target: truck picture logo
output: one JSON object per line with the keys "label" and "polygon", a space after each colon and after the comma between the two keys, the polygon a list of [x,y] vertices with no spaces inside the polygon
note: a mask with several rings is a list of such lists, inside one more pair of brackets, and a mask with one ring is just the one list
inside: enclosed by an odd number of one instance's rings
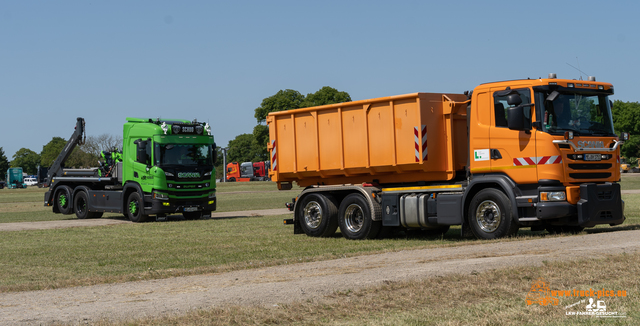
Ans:
{"label": "truck picture logo", "polygon": [[578,141],[577,147],[580,148],[604,148],[604,142],[602,141]]}
{"label": "truck picture logo", "polygon": [[200,177],[200,173],[198,172],[179,172],[178,175],[179,178],[198,178]]}

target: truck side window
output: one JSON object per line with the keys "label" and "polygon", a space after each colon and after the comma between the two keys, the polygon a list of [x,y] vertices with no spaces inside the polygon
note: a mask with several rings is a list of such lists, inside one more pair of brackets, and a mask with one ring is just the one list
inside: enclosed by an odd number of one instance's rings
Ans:
{"label": "truck side window", "polygon": [[[507,96],[497,96],[494,92],[494,103],[495,125],[497,127],[508,128],[507,122],[508,117],[507,110],[510,106],[507,101]],[[520,96],[523,104],[531,103],[531,93],[529,89],[525,88],[526,89],[518,89],[516,90]],[[530,110],[525,110],[525,114],[529,119],[529,124],[531,121]]]}

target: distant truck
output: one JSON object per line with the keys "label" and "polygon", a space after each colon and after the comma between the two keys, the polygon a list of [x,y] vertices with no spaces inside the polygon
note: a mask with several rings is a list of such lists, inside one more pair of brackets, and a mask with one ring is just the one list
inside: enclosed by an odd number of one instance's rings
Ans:
{"label": "distant truck", "polygon": [[332,236],[338,227],[346,239],[376,238],[381,229],[402,229],[444,232],[452,225],[462,225],[462,233],[485,239],[508,237],[524,227],[552,232],[577,232],[599,224],[618,225],[625,220],[620,188],[620,145],[629,138],[627,132],[619,136],[614,132],[609,95],[614,93],[613,86],[590,77],[588,81],[558,79],[551,73],[548,78],[518,80],[483,84],[466,94],[417,93],[270,113],[267,118],[269,129],[272,167],[270,175],[280,189],[291,189],[292,181],[305,188],[293,202],[286,204],[295,214],[284,223],[294,225],[294,232],[315,236]]}
{"label": "distant truck", "polygon": [[74,132],[61,153],[48,170],[49,188],[44,197],[45,206],[51,206],[54,213],[75,214],[80,219],[101,217],[104,212],[123,213],[133,222],[144,222],[152,216],[164,217],[170,214],[182,214],[187,220],[198,219],[216,210],[215,155],[215,145],[209,124],[195,121],[128,118],[123,128],[123,151],[121,155],[107,155],[118,159],[109,161],[98,168],[84,169],[67,169],[62,167],[74,148],[84,142],[85,120],[78,117]]}
{"label": "distant truck", "polygon": [[242,162],[244,163],[232,162],[227,164],[227,174],[226,178],[227,182],[238,182],[261,181],[266,181],[270,180],[268,173],[270,165],[269,160],[264,162]]}
{"label": "distant truck", "polygon": [[6,179],[7,177],[6,184],[7,188],[11,189],[20,188],[27,188],[27,184],[24,181],[23,169],[21,167],[18,167],[14,168],[9,168],[7,172]]}

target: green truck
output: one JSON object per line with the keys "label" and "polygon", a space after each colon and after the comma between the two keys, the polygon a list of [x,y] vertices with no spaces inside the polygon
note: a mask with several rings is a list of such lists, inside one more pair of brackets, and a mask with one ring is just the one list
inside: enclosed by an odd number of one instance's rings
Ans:
{"label": "green truck", "polygon": [[45,194],[44,205],[52,207],[54,213],[75,214],[79,219],[92,218],[100,218],[105,212],[122,213],[134,222],[143,222],[149,220],[151,216],[162,218],[172,214],[181,214],[188,220],[197,219],[211,214],[216,208],[215,160],[216,156],[214,139],[209,124],[195,121],[128,118],[123,128],[123,143],[121,155],[107,155],[113,158],[99,167],[86,169],[72,169],[62,167],[75,147],[84,143],[85,119],[78,117],[74,132],[58,157],[50,167],[47,176],[50,181],[49,189]]}

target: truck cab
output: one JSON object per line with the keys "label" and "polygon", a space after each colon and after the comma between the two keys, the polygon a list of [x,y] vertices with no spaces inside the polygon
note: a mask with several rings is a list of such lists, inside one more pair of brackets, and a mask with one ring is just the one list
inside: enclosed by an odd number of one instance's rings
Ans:
{"label": "truck cab", "polygon": [[544,222],[549,230],[561,228],[579,229],[600,224],[620,224],[624,219],[620,194],[620,138],[614,133],[610,97],[613,93],[613,86],[608,83],[596,82],[594,77],[587,81],[558,79],[552,74],[548,79],[530,79],[483,84],[475,88],[471,98],[469,122],[470,142],[469,147],[471,186],[475,182],[484,184],[494,182],[501,184],[501,188],[511,188],[511,199],[519,225],[524,226]]}

